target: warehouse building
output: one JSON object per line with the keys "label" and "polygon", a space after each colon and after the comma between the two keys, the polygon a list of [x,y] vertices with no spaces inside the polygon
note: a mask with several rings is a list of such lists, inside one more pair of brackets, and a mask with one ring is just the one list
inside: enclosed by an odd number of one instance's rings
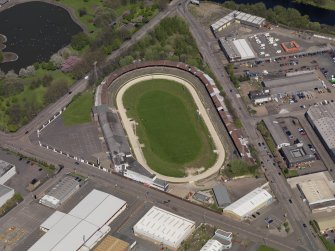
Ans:
{"label": "warehouse building", "polygon": [[228,206],[223,210],[224,214],[233,218],[237,220],[244,220],[248,219],[251,215],[251,214],[264,207],[272,203],[273,199],[272,195],[266,190],[262,188],[257,188],[252,191],[233,203]]}
{"label": "warehouse building", "polygon": [[266,90],[260,90],[250,91],[248,95],[250,99],[255,105],[259,105],[265,103],[270,102],[272,99],[270,92],[268,89],[264,89]]}
{"label": "warehouse building", "polygon": [[5,161],[1,160],[0,161],[0,184],[4,184],[5,183],[16,174],[16,170],[15,166]]}
{"label": "warehouse building", "polygon": [[62,251],[89,250],[93,248],[103,237],[107,235],[110,230],[109,224],[120,214],[125,210],[127,205],[126,202],[110,194],[100,191],[94,189],[67,214],[56,212],[49,217],[46,221],[41,224],[40,228],[46,232],[28,251],[50,251]]}
{"label": "warehouse building", "polygon": [[232,246],[232,234],[231,232],[227,232],[223,230],[219,229],[218,228],[215,232],[214,236],[209,240],[206,243],[201,249],[200,251],[220,251],[230,249]]}
{"label": "warehouse building", "polygon": [[218,184],[214,186],[213,189],[214,196],[216,200],[216,202],[219,208],[223,208],[231,204],[231,200],[228,192],[226,187],[225,186],[221,184]]}
{"label": "warehouse building", "polygon": [[264,87],[270,90],[272,95],[276,94],[280,94],[282,95],[286,94],[290,94],[302,91],[308,91],[316,89],[314,88],[320,89],[324,88],[322,82],[319,78],[315,72],[309,72],[311,73],[301,74],[302,75],[289,76],[281,78],[269,80],[264,80],[262,83]]}
{"label": "warehouse building", "polygon": [[246,39],[227,40],[223,38],[220,38],[219,41],[220,46],[226,56],[229,60],[231,62],[254,59],[255,55],[250,45],[247,41]]}
{"label": "warehouse building", "polygon": [[4,185],[0,184],[0,207],[1,207],[10,199],[14,196],[14,189],[11,188]]}
{"label": "warehouse building", "polygon": [[291,146],[286,146],[281,148],[281,152],[285,160],[288,167],[295,167],[308,162],[315,160],[315,156],[308,146],[302,143],[299,144]]}
{"label": "warehouse building", "polygon": [[309,108],[305,115],[307,119],[318,136],[334,162],[335,162],[335,107],[335,103],[330,103],[326,105],[313,106]]}
{"label": "warehouse building", "polygon": [[288,179],[288,182],[292,188],[297,187],[301,193],[304,199],[309,206],[313,213],[323,211],[327,211],[335,208],[335,185],[334,181],[329,172],[320,172],[316,173],[310,174]]}
{"label": "warehouse building", "polygon": [[63,204],[66,200],[78,190],[82,181],[82,179],[78,177],[67,175],[49,191],[40,199],[39,203],[52,208],[56,208]]}
{"label": "warehouse building", "polygon": [[277,149],[280,149],[285,146],[290,146],[289,140],[288,139],[278,122],[273,120],[272,119],[271,117],[267,117],[263,119],[265,125],[270,133],[273,140],[277,147]]}
{"label": "warehouse building", "polygon": [[152,241],[156,243],[165,245],[173,250],[177,250],[181,243],[189,237],[195,229],[195,222],[179,216],[154,206],[147,212],[133,228],[135,235]]}
{"label": "warehouse building", "polygon": [[254,27],[260,28],[265,22],[265,18],[259,17],[235,10],[227,15],[223,17],[211,25],[211,29],[214,34],[215,34],[220,31],[227,27],[231,24],[235,22]]}

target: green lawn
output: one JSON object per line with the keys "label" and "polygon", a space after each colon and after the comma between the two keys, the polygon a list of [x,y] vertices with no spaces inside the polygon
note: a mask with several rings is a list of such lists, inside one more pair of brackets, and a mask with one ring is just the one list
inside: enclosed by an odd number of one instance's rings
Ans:
{"label": "green lawn", "polygon": [[224,170],[224,174],[228,176],[229,177],[237,177],[247,175],[256,175],[258,166],[256,165],[252,165],[243,160],[238,159],[234,159],[229,163],[228,163]]}
{"label": "green lawn", "polygon": [[278,250],[264,245],[261,245],[258,249],[258,251],[276,251]]}
{"label": "green lawn", "polygon": [[209,132],[203,121],[198,115],[196,106],[190,93],[180,84],[172,81],[164,80],[151,80],[144,81],[133,86],[126,91],[123,97],[124,104],[127,109],[127,116],[134,119],[138,124],[136,132],[140,139],[140,142],[146,146],[142,149],[148,164],[154,170],[165,175],[177,177],[185,177],[185,167],[191,167],[198,168],[203,167],[208,168],[215,162],[216,156],[213,152],[214,147],[212,141],[208,136]]}
{"label": "green lawn", "polygon": [[79,124],[86,123],[91,121],[91,111],[93,104],[93,95],[92,91],[89,90],[76,97],[75,96],[73,100],[67,108],[62,115],[63,120],[65,125],[74,125]]}

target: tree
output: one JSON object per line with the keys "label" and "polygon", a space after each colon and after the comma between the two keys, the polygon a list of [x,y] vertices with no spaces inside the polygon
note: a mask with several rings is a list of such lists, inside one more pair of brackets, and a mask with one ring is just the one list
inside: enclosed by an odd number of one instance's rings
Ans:
{"label": "tree", "polygon": [[90,42],[89,38],[85,33],[81,32],[72,37],[71,41],[71,45],[74,49],[79,51],[83,49],[86,46],[90,44]]}
{"label": "tree", "polygon": [[58,80],[54,80],[49,87],[48,87],[44,96],[44,102],[48,104],[53,103],[62,96],[68,92],[68,81],[65,79],[56,79]]}
{"label": "tree", "polygon": [[4,57],[2,51],[0,51],[0,63],[3,61]]}

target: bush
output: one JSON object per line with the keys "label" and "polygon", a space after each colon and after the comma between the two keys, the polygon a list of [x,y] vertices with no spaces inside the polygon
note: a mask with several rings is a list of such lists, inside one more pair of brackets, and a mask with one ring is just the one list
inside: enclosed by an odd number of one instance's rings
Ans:
{"label": "bush", "polygon": [[90,42],[89,38],[85,33],[81,32],[73,36],[71,40],[71,44],[72,48],[79,51],[90,44]]}

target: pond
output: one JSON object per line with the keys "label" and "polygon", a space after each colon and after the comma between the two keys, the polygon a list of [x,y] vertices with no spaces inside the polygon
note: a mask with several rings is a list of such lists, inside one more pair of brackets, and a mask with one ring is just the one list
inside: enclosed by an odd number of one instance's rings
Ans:
{"label": "pond", "polygon": [[[335,11],[323,9],[309,5],[302,4],[298,3],[294,3],[293,1],[289,0],[262,0],[264,1],[256,0],[233,0],[238,4],[254,4],[260,2],[264,3],[265,4],[267,8],[272,8],[276,6],[276,5],[280,5],[286,8],[292,8],[296,9],[303,15],[307,15],[309,16],[311,21],[315,22],[319,22],[321,24],[335,25]],[[224,2],[224,0],[216,0],[216,2]]]}
{"label": "pond", "polygon": [[58,6],[42,2],[30,2],[19,4],[4,11],[0,12],[0,34],[7,36],[6,46],[3,52],[12,52],[18,55],[18,59],[14,62],[0,63],[0,69],[6,72],[12,69],[17,72],[22,68],[29,66],[36,62],[48,61],[51,55],[70,43],[71,37],[82,30],[80,26],[73,21],[67,10]]}

